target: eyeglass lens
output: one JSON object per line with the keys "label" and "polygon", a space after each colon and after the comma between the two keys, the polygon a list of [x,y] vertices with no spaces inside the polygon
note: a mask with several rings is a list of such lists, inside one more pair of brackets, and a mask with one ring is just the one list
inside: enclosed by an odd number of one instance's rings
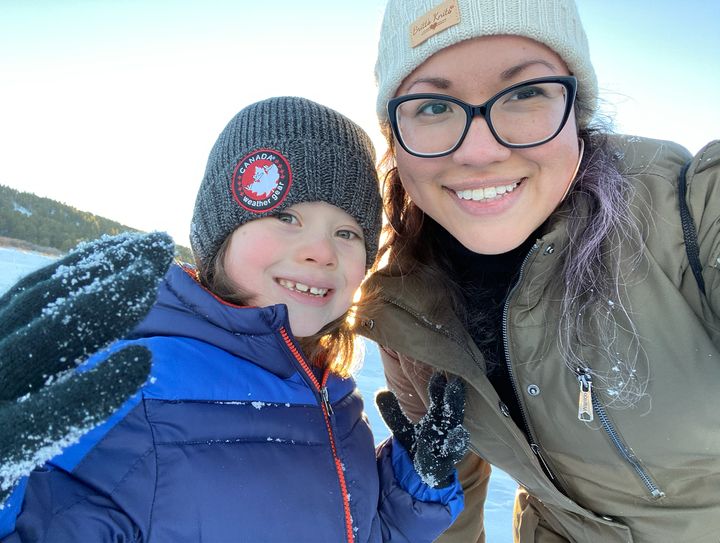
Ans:
{"label": "eyeglass lens", "polygon": [[[556,82],[539,82],[508,90],[495,98],[486,114],[486,121],[492,126],[499,141],[506,144],[525,145],[543,142],[553,136],[559,129],[565,116],[568,97],[568,91],[563,84]],[[400,104],[395,112],[399,134],[405,146],[417,153],[430,154],[447,152],[458,144],[471,120],[468,113],[456,102],[440,98],[419,98],[408,100]]]}

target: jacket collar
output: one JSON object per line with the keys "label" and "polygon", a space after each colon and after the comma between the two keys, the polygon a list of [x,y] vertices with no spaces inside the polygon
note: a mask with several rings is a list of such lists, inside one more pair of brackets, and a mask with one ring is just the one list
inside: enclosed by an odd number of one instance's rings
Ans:
{"label": "jacket collar", "polygon": [[294,364],[288,363],[289,353],[279,334],[283,327],[292,338],[285,305],[276,305],[265,307],[241,307],[222,302],[198,283],[192,270],[173,263],[159,287],[157,301],[143,321],[130,334],[131,338],[159,336],[180,336],[199,340],[216,346],[236,356],[246,359],[279,375],[287,376],[295,372]]}

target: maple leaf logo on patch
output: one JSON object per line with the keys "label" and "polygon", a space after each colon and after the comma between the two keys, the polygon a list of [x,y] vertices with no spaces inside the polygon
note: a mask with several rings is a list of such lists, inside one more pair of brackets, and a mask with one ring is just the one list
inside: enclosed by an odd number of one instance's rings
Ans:
{"label": "maple leaf logo on patch", "polygon": [[254,193],[260,198],[264,198],[268,196],[277,188],[280,175],[278,168],[276,164],[271,164],[269,165],[264,165],[256,166],[253,176],[253,182],[249,184],[246,188]]}

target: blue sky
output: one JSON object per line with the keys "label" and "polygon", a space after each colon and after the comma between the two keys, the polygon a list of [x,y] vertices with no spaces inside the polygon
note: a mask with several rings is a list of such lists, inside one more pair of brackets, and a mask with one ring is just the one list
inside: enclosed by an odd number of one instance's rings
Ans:
{"label": "blue sky", "polygon": [[[246,104],[272,95],[299,94],[334,107],[363,125],[381,150],[384,146],[375,122],[373,64],[384,0],[339,3],[325,0],[258,2],[220,0],[32,0],[2,0],[0,14],[0,184],[50,197],[142,230],[166,230],[185,245],[195,195],[211,145],[227,121]],[[604,111],[615,116],[617,131],[677,141],[695,152],[709,139],[720,138],[720,31],[720,3],[703,1],[578,0],[600,84]]]}

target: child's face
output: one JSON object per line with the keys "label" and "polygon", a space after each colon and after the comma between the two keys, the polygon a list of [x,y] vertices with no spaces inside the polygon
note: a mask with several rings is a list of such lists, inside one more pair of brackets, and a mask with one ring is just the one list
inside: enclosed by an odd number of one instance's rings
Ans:
{"label": "child's face", "polygon": [[233,232],[224,260],[224,267],[229,278],[244,292],[249,293],[248,304],[256,306],[287,304],[292,333],[298,337],[306,337],[314,334],[327,324],[344,314],[350,306],[354,295],[365,275],[366,254],[362,229],[352,217],[337,207],[323,202],[299,203],[274,216],[254,220],[244,224]]}

